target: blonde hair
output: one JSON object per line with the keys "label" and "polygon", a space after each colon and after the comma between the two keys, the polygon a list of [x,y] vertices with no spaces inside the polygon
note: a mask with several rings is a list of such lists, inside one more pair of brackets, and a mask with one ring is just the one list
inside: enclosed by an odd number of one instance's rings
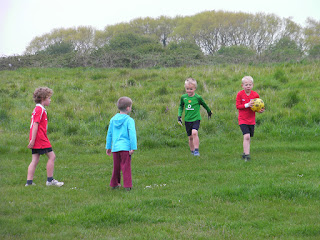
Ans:
{"label": "blonde hair", "polygon": [[128,97],[120,97],[117,102],[117,106],[120,111],[126,111],[127,107],[131,107],[132,105],[132,100]]}
{"label": "blonde hair", "polygon": [[191,78],[187,78],[185,81],[185,86],[191,84],[195,86],[197,89],[197,81],[195,79]]}
{"label": "blonde hair", "polygon": [[242,83],[243,85],[244,81],[248,80],[252,82],[253,84],[253,78],[250,76],[246,76],[242,78]]}
{"label": "blonde hair", "polygon": [[36,103],[41,103],[41,101],[45,100],[47,98],[51,97],[53,93],[53,90],[47,87],[40,87],[36,89],[35,90],[33,94],[33,99],[35,102]]}

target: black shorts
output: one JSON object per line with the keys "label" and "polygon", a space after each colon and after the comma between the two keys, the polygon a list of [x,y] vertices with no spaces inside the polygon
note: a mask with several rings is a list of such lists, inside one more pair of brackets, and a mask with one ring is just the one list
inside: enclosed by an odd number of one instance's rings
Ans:
{"label": "black shorts", "polygon": [[250,137],[253,137],[254,135],[254,129],[255,125],[250,125],[243,124],[239,125],[243,133],[243,135],[248,134],[250,134]]}
{"label": "black shorts", "polygon": [[188,136],[191,136],[192,132],[192,129],[199,130],[200,124],[200,120],[196,120],[198,121],[190,122],[185,122],[186,131]]}
{"label": "black shorts", "polygon": [[38,149],[32,149],[32,154],[37,154],[42,155],[53,151],[51,147],[50,148]]}

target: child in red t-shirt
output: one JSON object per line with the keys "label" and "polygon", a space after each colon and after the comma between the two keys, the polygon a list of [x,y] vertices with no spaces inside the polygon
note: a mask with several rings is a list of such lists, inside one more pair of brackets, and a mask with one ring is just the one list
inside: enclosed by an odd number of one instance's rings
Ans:
{"label": "child in red t-shirt", "polygon": [[[255,116],[255,112],[250,109],[253,105],[252,99],[259,98],[259,93],[252,91],[253,85],[253,78],[250,76],[246,76],[242,78],[242,87],[244,90],[238,92],[236,99],[236,108],[239,110],[238,121],[243,134],[243,153],[242,158],[246,161],[250,161],[250,138],[254,136]],[[264,108],[259,111],[259,113],[264,112]]]}
{"label": "child in red t-shirt", "polygon": [[49,106],[51,101],[51,97],[53,93],[52,89],[45,87],[41,87],[37,88],[33,94],[33,98],[36,104],[36,106],[33,111],[31,119],[29,143],[28,148],[32,149],[32,160],[28,168],[27,182],[25,186],[36,185],[33,183],[33,179],[37,164],[39,163],[40,155],[46,154],[48,158],[47,167],[47,179],[46,186],[61,186],[65,183],[57,181],[53,178],[55,155],[52,149],[51,144],[47,136],[47,114],[46,110],[44,106]]}

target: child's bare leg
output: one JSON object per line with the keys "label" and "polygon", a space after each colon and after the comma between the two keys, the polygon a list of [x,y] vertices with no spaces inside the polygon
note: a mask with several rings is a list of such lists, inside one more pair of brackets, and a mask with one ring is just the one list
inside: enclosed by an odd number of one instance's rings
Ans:
{"label": "child's bare leg", "polygon": [[193,143],[194,149],[199,149],[199,142],[198,131],[195,129],[193,129],[192,132]]}
{"label": "child's bare leg", "polygon": [[39,163],[40,155],[38,154],[32,154],[32,160],[30,164],[29,163],[28,171],[27,180],[33,180],[35,171],[36,169],[37,164]]}
{"label": "child's bare leg", "polygon": [[194,151],[195,147],[194,146],[193,136],[191,135],[187,138],[189,138],[189,146],[191,151]]}
{"label": "child's bare leg", "polygon": [[244,153],[245,155],[249,155],[250,153],[250,134],[244,134],[243,137],[244,135],[243,142],[243,147]]}
{"label": "child's bare leg", "polygon": [[48,153],[46,153],[46,154],[48,158],[47,167],[47,177],[53,177],[54,167],[54,162],[56,157],[53,151],[52,151]]}

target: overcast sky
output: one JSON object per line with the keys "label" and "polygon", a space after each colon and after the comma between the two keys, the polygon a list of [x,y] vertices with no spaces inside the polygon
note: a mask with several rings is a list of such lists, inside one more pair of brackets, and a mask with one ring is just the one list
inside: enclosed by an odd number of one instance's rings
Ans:
{"label": "overcast sky", "polygon": [[168,17],[183,16],[190,16],[204,11],[213,10],[221,10],[235,12],[258,13],[256,12],[273,13],[282,18],[292,17],[293,21],[303,26],[307,18],[311,17],[319,21],[320,19],[320,0],[262,0],[200,0],[0,0],[0,56],[5,56],[17,54],[22,54],[33,38],[50,32],[55,28],[67,28],[81,26],[91,26],[99,30],[103,30],[105,26],[123,22],[127,22],[139,17],[151,17],[155,18],[163,15]]}

